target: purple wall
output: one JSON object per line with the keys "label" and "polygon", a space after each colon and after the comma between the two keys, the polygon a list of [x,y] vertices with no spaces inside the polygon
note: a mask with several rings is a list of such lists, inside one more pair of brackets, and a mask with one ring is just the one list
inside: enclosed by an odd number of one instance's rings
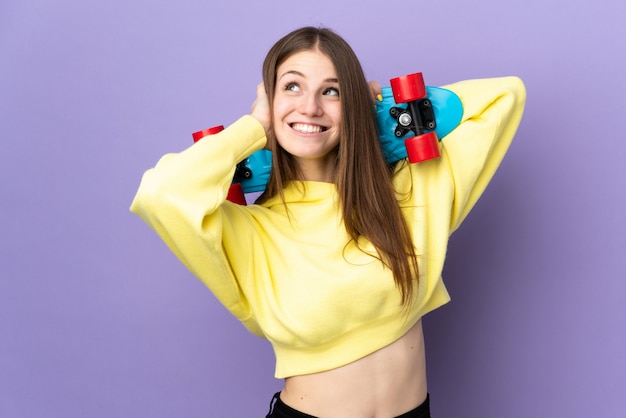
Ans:
{"label": "purple wall", "polygon": [[481,202],[452,240],[445,274],[454,302],[426,317],[429,375],[434,417],[617,417],[626,409],[626,262],[625,75],[623,18],[626,7],[610,0],[591,2],[555,0],[405,2],[393,10],[386,1],[356,0],[276,1],[270,2],[165,1],[3,0],[0,8],[0,417],[60,417],[263,417],[270,398],[282,383],[273,379],[273,356],[267,343],[248,334],[180,264],[150,230],[127,210],[141,175],[162,154],[189,146],[192,132],[216,124],[227,124],[250,109],[265,52],[280,35],[306,23],[334,28],[353,44],[370,78],[381,81],[410,72],[423,71],[428,84],[439,85],[465,78],[515,74],[527,81],[528,108],[513,149]]}

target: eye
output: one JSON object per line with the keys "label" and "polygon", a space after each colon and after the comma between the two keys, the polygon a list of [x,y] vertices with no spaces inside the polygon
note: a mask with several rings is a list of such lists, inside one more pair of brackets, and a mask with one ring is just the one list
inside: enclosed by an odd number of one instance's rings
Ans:
{"label": "eye", "polygon": [[339,89],[334,87],[330,87],[332,88],[327,88],[323,93],[324,95],[333,96],[339,96]]}
{"label": "eye", "polygon": [[300,90],[299,84],[291,82],[293,83],[288,83],[286,84],[284,89],[287,91],[297,92],[301,91]]}

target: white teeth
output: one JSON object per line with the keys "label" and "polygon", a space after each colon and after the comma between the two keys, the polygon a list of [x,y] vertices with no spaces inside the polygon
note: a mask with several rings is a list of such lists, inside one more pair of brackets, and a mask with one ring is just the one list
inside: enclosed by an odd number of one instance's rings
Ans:
{"label": "white teeth", "polygon": [[306,133],[318,133],[323,131],[322,127],[321,126],[311,125],[299,123],[296,123],[292,125],[293,129],[299,132]]}

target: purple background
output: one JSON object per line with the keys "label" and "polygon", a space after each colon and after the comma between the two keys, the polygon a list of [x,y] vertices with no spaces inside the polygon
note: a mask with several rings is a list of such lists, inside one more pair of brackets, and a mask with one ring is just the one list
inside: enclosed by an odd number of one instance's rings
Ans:
{"label": "purple background", "polygon": [[527,111],[513,147],[483,199],[451,242],[445,277],[454,301],[425,318],[433,417],[617,417],[626,409],[626,291],[625,164],[625,6],[616,1],[516,0],[395,2],[363,0],[260,1],[1,0],[0,11],[0,417],[261,417],[281,382],[273,379],[273,356],[268,343],[248,334],[176,260],[150,229],[127,211],[142,173],[164,154],[191,145],[191,132],[217,124],[228,124],[249,110],[260,75],[261,60],[272,43],[288,31],[305,24],[333,27],[353,45],[369,77],[385,83],[391,77],[422,70],[429,85],[440,85],[462,79],[514,74],[523,77],[528,87]]}

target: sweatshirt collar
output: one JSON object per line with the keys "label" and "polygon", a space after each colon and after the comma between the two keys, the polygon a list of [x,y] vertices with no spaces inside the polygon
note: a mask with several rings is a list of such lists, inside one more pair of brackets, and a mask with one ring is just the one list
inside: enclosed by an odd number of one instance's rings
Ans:
{"label": "sweatshirt collar", "polygon": [[[307,181],[290,181],[284,189],[284,193],[285,203],[290,204],[318,203],[330,199],[337,200],[337,188],[334,183]],[[280,195],[276,195],[269,199],[263,206],[270,208],[276,205],[282,205],[282,201]]]}

